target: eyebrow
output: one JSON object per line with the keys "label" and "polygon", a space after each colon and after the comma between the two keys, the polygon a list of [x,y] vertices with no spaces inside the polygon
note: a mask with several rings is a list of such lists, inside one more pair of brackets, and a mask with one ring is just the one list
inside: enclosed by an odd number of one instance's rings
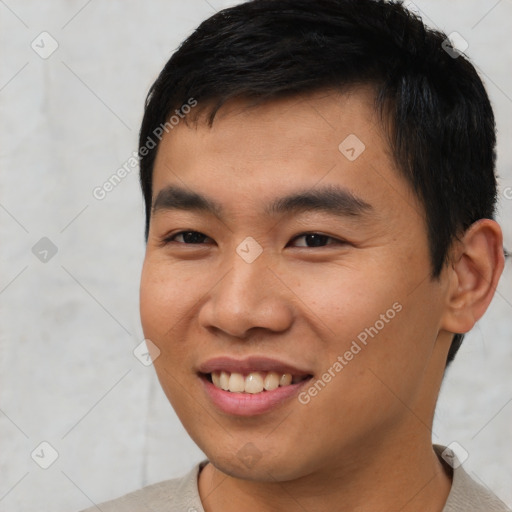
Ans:
{"label": "eyebrow", "polygon": [[218,217],[222,217],[223,213],[223,209],[221,205],[212,199],[200,194],[188,190],[178,186],[169,185],[160,190],[155,199],[152,208],[153,214],[160,210],[174,210],[201,211],[212,214]]}
{"label": "eyebrow", "polygon": [[[331,185],[311,189],[299,190],[274,200],[264,208],[264,213],[270,216],[278,216],[288,214],[314,211],[327,213],[342,217],[358,217],[365,216],[374,211],[371,205],[343,187]],[[160,190],[155,199],[152,208],[153,214],[161,210],[176,210],[195,211],[209,213],[221,219],[224,217],[224,209],[221,204],[211,198],[175,185],[169,185]]]}
{"label": "eyebrow", "polygon": [[370,204],[355,195],[346,189],[335,185],[327,185],[322,187],[296,192],[275,200],[271,204],[266,207],[265,212],[269,215],[275,215],[291,213],[297,213],[309,211],[319,211],[344,217],[350,216],[355,217],[371,212],[373,208]]}

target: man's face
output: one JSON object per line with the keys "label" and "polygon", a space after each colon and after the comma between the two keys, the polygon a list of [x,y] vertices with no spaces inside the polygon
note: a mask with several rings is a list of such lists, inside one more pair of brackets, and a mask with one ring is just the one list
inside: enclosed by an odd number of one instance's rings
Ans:
{"label": "man's face", "polygon": [[[141,284],[141,315],[144,334],[162,351],[154,363],[162,388],[191,437],[218,468],[232,475],[269,481],[294,479],[321,470],[333,471],[352,460],[361,460],[407,436],[430,439],[429,427],[451,336],[442,327],[447,280],[432,281],[423,209],[395,167],[367,90],[359,90],[348,94],[319,94],[277,101],[249,109],[241,102],[233,102],[220,109],[212,127],[180,123],[161,141],[153,173],[153,201],[158,203],[152,216]],[[168,187],[203,196],[219,207],[214,213],[179,194],[172,194]],[[265,382],[270,389],[255,393],[223,390],[211,382],[213,376],[225,386],[258,391]],[[272,371],[292,374],[292,385],[277,387]],[[342,193],[339,198],[320,196],[328,190]],[[278,200],[302,194],[303,199]],[[211,376],[211,370],[227,372]]]}

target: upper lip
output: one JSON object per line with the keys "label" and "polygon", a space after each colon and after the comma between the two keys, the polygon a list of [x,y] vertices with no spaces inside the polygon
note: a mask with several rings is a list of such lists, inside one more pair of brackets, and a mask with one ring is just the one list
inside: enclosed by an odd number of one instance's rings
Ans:
{"label": "upper lip", "polygon": [[235,372],[244,374],[254,372],[266,372],[273,371],[279,373],[288,373],[294,376],[304,376],[311,375],[311,372],[296,367],[292,365],[279,360],[266,357],[252,356],[242,359],[237,359],[227,356],[221,356],[207,360],[199,365],[198,370],[200,373],[207,374],[217,371]]}

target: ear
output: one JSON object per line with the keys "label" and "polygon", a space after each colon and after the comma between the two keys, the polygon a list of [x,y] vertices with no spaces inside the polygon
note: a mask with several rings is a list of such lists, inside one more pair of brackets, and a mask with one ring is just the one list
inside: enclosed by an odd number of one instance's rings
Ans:
{"label": "ear", "polygon": [[503,238],[501,228],[495,221],[488,219],[481,219],[470,226],[466,231],[461,241],[456,243],[454,247],[449,270],[449,284],[446,297],[447,305],[441,321],[441,328],[453,333],[465,333],[471,330],[476,322],[482,317],[491,302],[504,267],[504,259]]}

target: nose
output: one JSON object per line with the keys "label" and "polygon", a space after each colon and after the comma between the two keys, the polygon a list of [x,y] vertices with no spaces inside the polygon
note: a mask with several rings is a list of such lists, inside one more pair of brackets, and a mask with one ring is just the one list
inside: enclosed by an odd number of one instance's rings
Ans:
{"label": "nose", "polygon": [[211,290],[199,313],[199,322],[203,327],[220,331],[230,336],[244,339],[250,336],[249,330],[257,331],[264,329],[274,332],[282,332],[289,328],[293,320],[292,302],[290,298],[290,291],[268,264],[265,258],[261,256],[251,263],[245,261],[236,254],[230,260],[230,265],[224,276]]}

